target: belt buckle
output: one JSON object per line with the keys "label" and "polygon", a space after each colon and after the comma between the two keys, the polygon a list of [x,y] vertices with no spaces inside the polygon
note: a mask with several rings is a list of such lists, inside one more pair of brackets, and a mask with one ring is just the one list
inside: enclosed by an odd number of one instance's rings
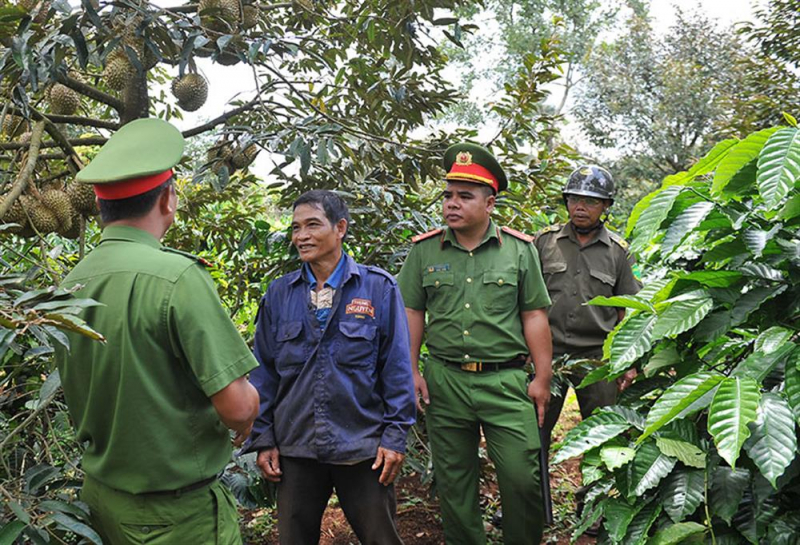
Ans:
{"label": "belt buckle", "polygon": [[461,370],[469,372],[478,372],[482,371],[482,362],[467,362],[460,365]]}

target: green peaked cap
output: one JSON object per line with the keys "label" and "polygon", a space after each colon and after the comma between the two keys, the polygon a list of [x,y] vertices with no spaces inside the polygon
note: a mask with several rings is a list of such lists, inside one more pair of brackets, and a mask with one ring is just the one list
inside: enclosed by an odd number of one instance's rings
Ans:
{"label": "green peaked cap", "polygon": [[461,181],[489,185],[494,187],[493,183],[480,173],[471,173],[470,163],[477,165],[488,171],[497,183],[497,191],[505,191],[508,186],[508,181],[504,171],[496,159],[490,151],[480,145],[469,143],[459,143],[451,146],[445,151],[443,162],[444,167],[447,172],[446,179],[450,181]]}
{"label": "green peaked cap", "polygon": [[155,118],[146,118],[133,121],[120,128],[103,146],[92,162],[77,174],[76,181],[82,183],[101,184],[110,183],[159,174],[172,168],[181,160],[186,142],[179,130],[166,121]]}

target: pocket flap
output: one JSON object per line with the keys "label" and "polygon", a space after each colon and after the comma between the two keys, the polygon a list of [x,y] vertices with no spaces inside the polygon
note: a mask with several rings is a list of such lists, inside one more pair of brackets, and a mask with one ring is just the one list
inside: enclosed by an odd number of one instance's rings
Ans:
{"label": "pocket flap", "polygon": [[428,273],[423,277],[422,282],[423,287],[428,287],[451,286],[454,284],[453,272],[435,272],[433,273]]}
{"label": "pocket flap", "polygon": [[346,322],[342,321],[339,325],[340,332],[347,337],[370,340],[374,339],[376,332],[377,326],[366,323]]}
{"label": "pocket flap", "polygon": [[590,270],[590,275],[595,278],[611,286],[615,285],[615,278],[614,276],[599,270]]}
{"label": "pocket flap", "polygon": [[483,275],[483,284],[495,284],[501,286],[507,285],[512,286],[517,286],[517,275],[515,271],[485,271]]}
{"label": "pocket flap", "polygon": [[559,262],[546,262],[542,264],[544,274],[552,274],[565,272],[567,269],[567,263],[563,262]]}
{"label": "pocket flap", "polygon": [[302,321],[294,321],[292,322],[286,322],[279,324],[276,337],[278,342],[284,342],[298,337],[302,329]]}

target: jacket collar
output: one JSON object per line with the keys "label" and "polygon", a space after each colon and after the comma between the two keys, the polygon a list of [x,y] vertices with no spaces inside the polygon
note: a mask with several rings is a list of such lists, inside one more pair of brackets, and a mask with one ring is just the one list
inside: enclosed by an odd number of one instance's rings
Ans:
{"label": "jacket collar", "polygon": [[162,247],[161,242],[148,232],[131,226],[118,225],[116,226],[109,226],[104,229],[101,238],[100,243],[111,240],[134,242],[146,245],[158,249]]}
{"label": "jacket collar", "polygon": [[[361,274],[358,268],[358,265],[352,257],[344,251],[342,255],[343,257],[344,263],[339,263],[337,267],[343,267],[341,281],[339,287],[344,286],[352,276]],[[294,284],[299,281],[310,282],[304,273],[305,267],[301,267],[300,269],[289,274],[289,283]]]}

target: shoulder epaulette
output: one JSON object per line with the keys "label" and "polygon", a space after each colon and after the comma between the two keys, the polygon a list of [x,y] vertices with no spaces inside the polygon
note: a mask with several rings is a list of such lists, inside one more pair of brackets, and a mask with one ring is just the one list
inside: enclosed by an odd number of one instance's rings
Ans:
{"label": "shoulder epaulette", "polygon": [[557,223],[549,226],[543,229],[538,233],[541,234],[550,233],[553,232],[557,232],[561,230],[563,226],[562,225]]}
{"label": "shoulder epaulette", "polygon": [[608,229],[609,237],[610,239],[615,242],[626,251],[628,250],[629,246],[628,242],[623,238],[619,235]]}
{"label": "shoulder epaulette", "polygon": [[412,243],[417,243],[435,236],[443,232],[443,228],[438,228],[431,231],[427,232],[423,234],[416,235],[412,237]]}
{"label": "shoulder epaulette", "polygon": [[533,242],[534,238],[531,236],[506,226],[500,227],[503,232],[511,236],[529,243]]}
{"label": "shoulder epaulette", "polygon": [[395,281],[395,277],[390,273],[379,267],[368,265],[366,267],[368,271],[378,274],[392,281]]}
{"label": "shoulder epaulette", "polygon": [[163,246],[162,245],[161,249],[166,252],[183,256],[192,260],[208,268],[214,267],[208,260],[207,260],[199,256],[183,251]]}

